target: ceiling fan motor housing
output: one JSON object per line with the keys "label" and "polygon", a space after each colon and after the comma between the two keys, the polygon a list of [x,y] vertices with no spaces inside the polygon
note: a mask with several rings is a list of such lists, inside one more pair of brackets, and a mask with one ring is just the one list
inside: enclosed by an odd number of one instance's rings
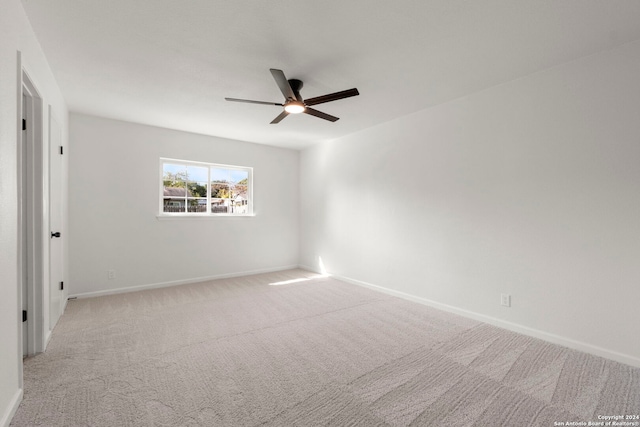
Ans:
{"label": "ceiling fan motor housing", "polygon": [[289,79],[288,81],[294,94],[299,101],[303,102],[303,99],[300,94],[300,90],[301,90],[303,86],[303,82],[301,80],[295,79]]}

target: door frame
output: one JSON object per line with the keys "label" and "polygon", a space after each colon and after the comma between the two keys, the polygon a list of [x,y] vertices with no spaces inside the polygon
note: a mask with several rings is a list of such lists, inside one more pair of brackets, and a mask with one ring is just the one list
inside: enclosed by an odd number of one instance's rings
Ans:
{"label": "door frame", "polygon": [[[46,191],[44,124],[44,106],[43,99],[28,73],[22,66],[20,52],[18,56],[19,78],[18,103],[18,145],[17,149],[18,183],[18,313],[23,311],[23,290],[26,289],[27,300],[25,305],[27,310],[27,355],[31,356],[44,351],[46,345],[45,338],[45,307],[44,290],[46,271],[45,265],[46,234],[48,228],[46,211],[48,200],[48,191]],[[26,103],[25,107],[28,118],[25,138],[22,131],[23,95]],[[23,328],[20,322],[19,329],[19,351],[23,357]]]}

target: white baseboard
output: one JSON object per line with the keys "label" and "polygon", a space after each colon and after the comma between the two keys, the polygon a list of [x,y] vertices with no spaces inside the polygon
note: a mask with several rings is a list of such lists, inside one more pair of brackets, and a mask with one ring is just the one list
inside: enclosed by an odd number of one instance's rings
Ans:
{"label": "white baseboard", "polygon": [[[371,289],[448,312],[476,320],[518,333],[536,338],[576,350],[636,367],[640,367],[640,358],[610,350],[597,346],[522,325],[506,321],[478,313],[466,310],[409,294],[347,277],[333,274],[328,274],[332,277],[342,281]],[[307,266],[300,265],[299,267],[311,271],[316,270]]]}
{"label": "white baseboard", "polygon": [[23,394],[23,389],[19,388],[16,392],[10,402],[4,413],[0,419],[0,427],[7,427],[10,425],[11,421],[15,414],[22,400]]}
{"label": "white baseboard", "polygon": [[203,282],[213,280],[266,273],[294,269],[299,268],[298,265],[291,265],[264,269],[254,270],[216,275],[171,281],[120,288],[81,293],[69,295],[68,298],[85,298],[110,295],[122,293],[134,292],[144,290],[168,287]]}

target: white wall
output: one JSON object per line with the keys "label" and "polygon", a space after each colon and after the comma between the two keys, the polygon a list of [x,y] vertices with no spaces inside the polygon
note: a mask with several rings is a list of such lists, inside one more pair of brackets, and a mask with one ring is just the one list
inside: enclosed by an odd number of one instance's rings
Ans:
{"label": "white wall", "polygon": [[[19,0],[0,0],[0,26],[2,34],[0,38],[0,255],[0,344],[0,426],[8,425],[11,416],[20,400],[22,381],[22,349],[18,342],[18,333],[20,325],[20,315],[18,310],[17,241],[17,144],[18,121],[17,110],[19,87],[19,69],[17,51],[21,52],[22,64],[42,96],[45,106],[50,105],[58,118],[63,131],[63,140],[66,141],[68,112],[64,101],[45,58],[32,30]],[[46,150],[49,142],[45,140]],[[45,126],[45,135],[49,134]],[[46,109],[43,114],[47,117]]]}
{"label": "white wall", "polygon": [[[298,266],[298,170],[299,152],[295,151],[83,115],[70,114],[70,133],[69,207],[70,215],[70,295],[97,294],[152,285],[183,282],[205,278],[262,271]],[[159,163],[161,157],[254,167],[254,217],[218,217],[199,219],[158,220]],[[115,270],[116,279],[108,280],[108,269]]]}
{"label": "white wall", "polygon": [[[591,56],[465,97],[301,152],[301,264],[319,270],[318,256],[330,273],[381,287],[538,336],[640,366],[640,153],[640,41],[611,51]],[[512,308],[500,307],[500,293],[512,294]]]}

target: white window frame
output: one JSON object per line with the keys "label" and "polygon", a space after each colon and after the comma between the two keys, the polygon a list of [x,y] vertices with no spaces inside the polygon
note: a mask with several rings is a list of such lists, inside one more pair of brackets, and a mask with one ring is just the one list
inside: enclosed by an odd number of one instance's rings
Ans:
{"label": "white window frame", "polygon": [[[159,163],[159,198],[158,213],[157,217],[160,219],[183,218],[200,218],[223,217],[247,217],[254,216],[253,209],[253,168],[249,167],[187,160],[161,157]],[[189,166],[207,167],[207,185],[206,212],[164,212],[164,186],[163,181],[165,164],[175,164]],[[247,213],[217,213],[211,212],[211,204],[212,200],[211,193],[211,168],[216,168],[243,171],[248,173],[247,186]]]}

